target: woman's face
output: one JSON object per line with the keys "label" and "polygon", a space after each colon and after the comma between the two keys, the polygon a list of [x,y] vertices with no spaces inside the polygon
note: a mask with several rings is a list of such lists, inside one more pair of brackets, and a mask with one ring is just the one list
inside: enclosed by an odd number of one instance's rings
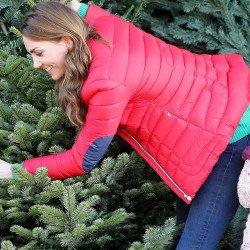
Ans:
{"label": "woman's face", "polygon": [[51,41],[36,41],[32,40],[27,37],[23,36],[23,41],[27,51],[31,54],[33,60],[33,64],[34,68],[41,68],[47,71],[48,74],[50,74],[53,80],[58,80],[64,75],[66,67],[65,65],[65,61],[66,55],[68,52],[68,43],[67,39],[62,38],[59,42]]}

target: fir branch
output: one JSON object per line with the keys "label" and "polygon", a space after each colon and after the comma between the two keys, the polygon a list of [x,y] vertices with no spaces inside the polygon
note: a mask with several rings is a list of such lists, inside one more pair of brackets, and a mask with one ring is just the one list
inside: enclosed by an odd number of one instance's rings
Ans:
{"label": "fir branch", "polygon": [[19,145],[21,149],[28,150],[30,150],[31,151],[33,147],[32,142],[29,140],[30,134],[31,133],[33,128],[28,124],[21,121],[20,121],[18,122],[17,122],[14,128],[14,132],[11,134],[10,134],[8,138],[13,142]]}
{"label": "fir branch", "polygon": [[48,239],[49,234],[48,230],[45,229],[41,227],[35,227],[32,231],[32,238],[38,240],[36,241],[46,242]]}
{"label": "fir branch", "polygon": [[43,131],[47,131],[45,130],[52,131],[56,130],[56,129],[59,124],[64,124],[65,122],[65,115],[60,108],[56,107],[55,107],[50,110],[50,109],[41,116],[39,121],[37,125],[37,129]]}
{"label": "fir branch", "polygon": [[21,226],[15,225],[13,225],[10,229],[11,232],[15,233],[19,236],[26,239],[27,240],[29,240],[32,236],[32,231]]}
{"label": "fir branch", "polygon": [[50,146],[50,142],[48,141],[42,141],[37,145],[37,149],[36,149],[38,154],[40,155],[44,155],[47,151],[48,152]]}
{"label": "fir branch", "polygon": [[70,187],[65,187],[64,191],[63,192],[62,203],[64,206],[66,210],[67,220],[67,228],[68,230],[72,230],[74,226],[73,221],[72,214],[76,207],[76,200],[75,193],[72,187],[68,186]]}
{"label": "fir branch", "polygon": [[52,107],[56,106],[56,95],[55,90],[48,90],[46,93],[46,103],[48,108],[52,108]]}
{"label": "fir branch", "polygon": [[31,240],[29,243],[24,246],[18,249],[21,250],[31,250],[36,249],[37,243],[37,241]]}
{"label": "fir branch", "polygon": [[21,183],[25,185],[25,184],[29,186],[33,186],[34,185],[35,187],[35,181],[33,175],[32,175],[23,169],[17,168],[18,167],[13,167],[13,173],[17,174],[18,178],[19,179],[15,182],[19,182],[21,185]]}
{"label": "fir branch", "polygon": [[39,189],[42,189],[50,185],[51,183],[51,179],[47,176],[48,170],[47,168],[43,167],[39,167],[36,171],[36,173],[34,177],[35,182],[37,187],[39,187]]}
{"label": "fir branch", "polygon": [[66,151],[65,150],[65,149],[58,145],[54,145],[50,147],[48,151],[49,153],[54,154],[62,152]]}
{"label": "fir branch", "polygon": [[72,216],[74,224],[76,225],[79,223],[81,223],[85,225],[89,225],[94,221],[97,216],[98,215],[96,210],[93,207],[101,201],[99,197],[100,196],[94,195],[80,203],[73,212]]}
{"label": "fir branch", "polygon": [[14,33],[17,38],[22,38],[22,34],[21,33],[16,27],[12,26],[11,26],[9,30],[9,32],[13,33],[13,35]]}
{"label": "fir branch", "polygon": [[9,241],[6,240],[4,241],[2,241],[1,244],[1,250],[16,250],[16,248],[12,243],[12,242],[8,240]]}
{"label": "fir branch", "polygon": [[138,20],[140,16],[141,12],[143,12],[143,11],[146,7],[150,0],[144,0],[140,1],[139,5],[136,9],[134,13],[132,18],[129,20],[133,23],[136,23]]}
{"label": "fir branch", "polygon": [[26,0],[28,5],[32,8],[35,7],[36,3],[32,0]]}
{"label": "fir branch", "polygon": [[166,220],[163,226],[162,227],[158,227],[152,228],[154,227],[148,228],[143,238],[143,244],[142,244],[138,242],[133,243],[129,250],[144,249],[155,249],[159,250],[170,249],[172,248],[172,243],[174,235],[174,232],[176,227],[174,218],[169,218],[171,219]]}
{"label": "fir branch", "polygon": [[8,220],[13,221],[15,223],[22,223],[26,221],[27,217],[27,213],[25,212],[19,211],[18,208],[14,208],[16,207],[9,209],[8,208],[5,212]]}
{"label": "fir branch", "polygon": [[67,216],[62,210],[51,206],[45,205],[40,205],[37,207],[41,215],[41,219],[46,226],[46,227],[49,232],[58,233],[63,232],[65,229],[65,225],[67,224],[67,220],[68,220]]}
{"label": "fir branch", "polygon": [[36,199],[36,203],[39,204],[46,204],[51,200],[57,198],[61,198],[63,194],[64,188],[64,184],[60,181],[52,181],[50,185],[44,188],[42,192],[37,195]]}
{"label": "fir branch", "polygon": [[0,22],[0,25],[1,29],[6,36],[8,36],[8,32],[6,27],[4,23],[5,22]]}
{"label": "fir branch", "polygon": [[11,55],[7,58],[7,60],[5,64],[5,75],[7,75],[13,72],[22,64],[23,60],[23,58],[22,57],[18,57]]}

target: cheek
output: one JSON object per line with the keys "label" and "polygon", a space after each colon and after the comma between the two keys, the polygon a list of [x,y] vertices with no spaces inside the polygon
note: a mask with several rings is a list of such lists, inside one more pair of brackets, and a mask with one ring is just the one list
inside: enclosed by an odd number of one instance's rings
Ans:
{"label": "cheek", "polygon": [[55,58],[56,58],[56,65],[57,67],[54,72],[55,73],[54,76],[56,79],[53,80],[59,80],[64,74],[66,70],[66,66],[65,63],[66,59],[66,55],[64,54],[57,55],[59,54],[57,54]]}
{"label": "cheek", "polygon": [[60,55],[62,56],[58,57],[58,65],[61,69],[65,69],[66,56],[64,55]]}
{"label": "cheek", "polygon": [[49,60],[47,60],[54,64],[58,67],[60,68],[64,68],[65,67],[66,55],[64,52],[60,51],[52,51],[54,52],[50,53]]}

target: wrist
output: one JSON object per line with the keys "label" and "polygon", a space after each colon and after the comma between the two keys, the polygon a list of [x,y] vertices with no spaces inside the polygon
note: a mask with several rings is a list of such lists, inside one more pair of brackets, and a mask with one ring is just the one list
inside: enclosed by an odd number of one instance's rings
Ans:
{"label": "wrist", "polygon": [[13,164],[12,165],[12,179],[17,180],[18,178],[18,174],[17,174],[13,172],[13,168],[17,168],[21,169],[23,164],[21,163],[15,163]]}

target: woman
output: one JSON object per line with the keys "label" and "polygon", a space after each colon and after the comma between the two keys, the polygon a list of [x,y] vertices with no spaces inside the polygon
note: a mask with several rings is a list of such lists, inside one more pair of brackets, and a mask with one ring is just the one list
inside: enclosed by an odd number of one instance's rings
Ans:
{"label": "woman", "polygon": [[[246,121],[250,118],[249,97],[249,70],[241,56],[236,54],[220,55],[195,54],[168,44],[144,32],[128,22],[121,19],[92,4],[88,6],[73,0],[70,7],[85,19],[80,18],[76,13],[60,3],[54,2],[39,4],[27,15],[22,30],[24,43],[27,50],[32,55],[34,67],[45,69],[57,83],[59,88],[59,102],[73,124],[83,127],[71,150],[57,154],[29,159],[18,165],[34,175],[37,168],[42,166],[48,168],[48,176],[54,179],[63,179],[88,173],[96,166],[108,147],[116,132],[133,146],[186,204],[192,203],[182,218],[179,212],[178,223],[188,219],[177,249],[214,249],[219,241],[238,207],[237,182],[243,163],[241,156],[242,151],[249,143],[250,128]],[[1,161],[2,167],[8,173],[1,177],[11,177],[12,164]]]}

